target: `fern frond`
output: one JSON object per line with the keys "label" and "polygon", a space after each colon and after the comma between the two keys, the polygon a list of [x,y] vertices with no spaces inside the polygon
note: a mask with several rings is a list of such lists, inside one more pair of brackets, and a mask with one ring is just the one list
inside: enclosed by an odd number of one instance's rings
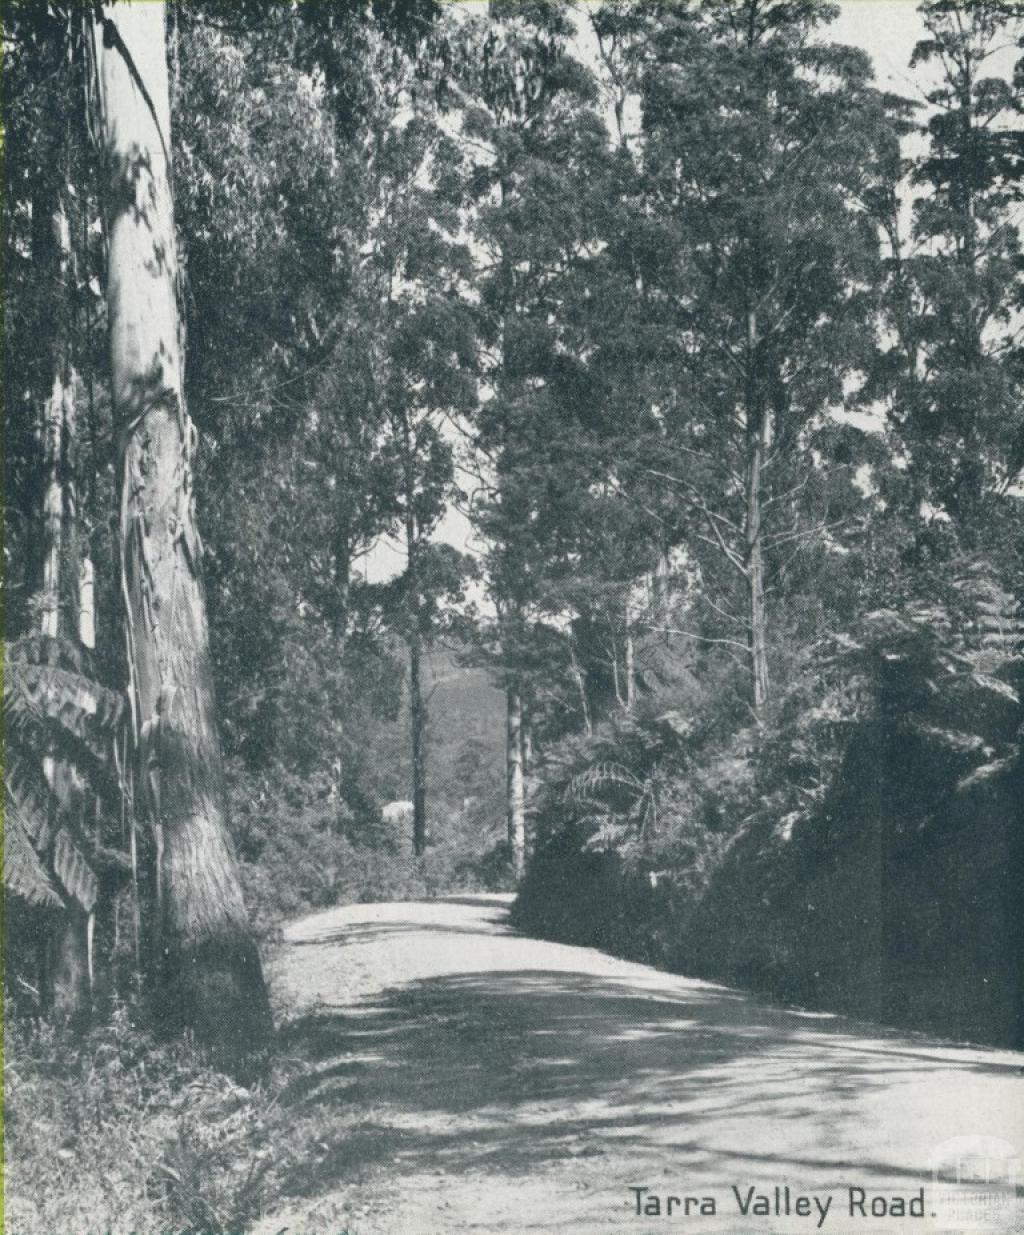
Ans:
{"label": "fern frond", "polygon": [[626,854],[635,844],[636,838],[634,829],[628,826],[605,819],[585,843],[585,850],[592,852],[615,852],[622,856]]}
{"label": "fern frond", "polygon": [[42,851],[48,846],[52,838],[52,831],[50,823],[50,790],[41,767],[19,757],[9,746],[4,770],[5,808],[6,813],[15,812],[29,840],[36,849]]}
{"label": "fern frond", "polygon": [[644,793],[644,784],[626,768],[616,763],[605,762],[597,764],[574,776],[570,781],[568,789],[569,793],[574,799],[583,800],[599,789],[611,785],[627,788],[638,794]]}
{"label": "fern frond", "polygon": [[5,660],[7,664],[15,663],[60,668],[91,679],[96,676],[91,652],[74,640],[35,633],[22,635],[8,643],[5,648]]}
{"label": "fern frond", "polygon": [[909,723],[908,728],[919,736],[954,753],[961,755],[985,754],[988,749],[984,738],[977,734],[969,733],[916,720]]}
{"label": "fern frond", "polygon": [[987,784],[1007,776],[1018,762],[1021,757],[1017,752],[1009,756],[992,761],[974,769],[958,781],[956,788],[958,793],[964,793],[982,784]]}
{"label": "fern frond", "polygon": [[32,721],[41,725],[49,724],[58,726],[81,742],[93,746],[115,730],[124,709],[121,696],[78,673],[55,667],[15,662],[8,666],[5,676],[5,701],[11,721],[17,726]]}
{"label": "fern frond", "polygon": [[77,901],[85,912],[91,912],[98,898],[99,886],[97,877],[86,859],[66,828],[61,828],[55,839],[53,861],[54,871],[67,893]]}
{"label": "fern frond", "polygon": [[90,790],[110,801],[118,800],[120,788],[110,757],[113,737],[123,715],[123,697],[96,682],[88,655],[68,641],[37,635],[18,639],[9,646],[3,684],[7,743],[4,777],[8,843],[4,860],[4,881],[9,891],[31,904],[64,905],[57,884],[89,912],[99,896],[99,879],[72,833],[85,795]]}
{"label": "fern frond", "polygon": [[3,857],[3,884],[6,889],[30,905],[59,909],[63,903],[46,872],[29,838],[29,833],[17,808],[8,796],[4,814]]}

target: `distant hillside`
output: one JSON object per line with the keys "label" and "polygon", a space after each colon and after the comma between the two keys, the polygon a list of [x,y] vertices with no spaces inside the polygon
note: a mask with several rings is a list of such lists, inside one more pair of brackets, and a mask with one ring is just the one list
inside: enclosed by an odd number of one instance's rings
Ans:
{"label": "distant hillside", "polygon": [[[424,692],[430,710],[427,737],[428,763],[428,809],[433,816],[438,809],[458,810],[466,798],[486,798],[504,783],[504,744],[505,704],[503,692],[496,687],[488,670],[460,665],[456,651],[439,646],[426,657],[424,668]],[[405,799],[411,797],[411,771],[407,682],[401,710],[395,723],[384,726],[373,759],[380,798]]]}
{"label": "distant hillside", "polygon": [[504,777],[504,759],[505,698],[486,669],[460,666],[456,654],[446,649],[437,649],[429,657],[425,674],[425,688],[429,699],[430,721],[428,731],[428,786],[431,796],[455,806],[460,805],[465,797],[484,795],[496,780],[500,785]]}

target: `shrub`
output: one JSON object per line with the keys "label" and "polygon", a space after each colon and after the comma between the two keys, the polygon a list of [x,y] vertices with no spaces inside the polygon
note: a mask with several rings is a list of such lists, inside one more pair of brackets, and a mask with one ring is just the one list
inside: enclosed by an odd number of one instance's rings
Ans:
{"label": "shrub", "polygon": [[[254,1159],[262,1096],[238,1089],[230,1079],[204,1066],[186,1043],[160,1047],[138,1025],[131,1009],[121,1004],[104,1026],[79,1040],[43,1024],[8,1018],[5,1028],[5,1195],[8,1229],[19,1235],[51,1235],[55,1231],[210,1227],[239,1229],[254,1216],[256,1199],[237,1165]],[[204,1134],[195,1112],[229,1100],[243,1094],[248,1122],[225,1131],[223,1124],[210,1124]],[[211,1158],[208,1141],[215,1135],[221,1138],[222,1152]],[[179,1147],[189,1144],[192,1163],[185,1171]]]}

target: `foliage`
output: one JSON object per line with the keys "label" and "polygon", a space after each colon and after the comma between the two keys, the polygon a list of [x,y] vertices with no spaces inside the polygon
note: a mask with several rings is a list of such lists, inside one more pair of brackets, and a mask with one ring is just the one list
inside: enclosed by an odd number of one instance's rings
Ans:
{"label": "foliage", "polygon": [[[380,708],[372,699],[349,699],[333,763],[325,767],[300,753],[262,767],[242,755],[228,762],[232,830],[248,903],[260,935],[272,938],[286,919],[341,903],[410,899],[463,890],[502,889],[507,877],[498,843],[502,834],[503,780],[496,768],[501,756],[501,699],[480,670],[462,670],[454,653],[439,648],[425,659],[424,682],[438,713],[428,730],[429,768],[429,843],[424,857],[416,859],[400,826],[381,821],[382,805],[405,796],[409,782],[408,701],[395,660],[380,669],[390,679],[391,705],[387,713],[360,712],[360,706]],[[339,684],[314,662],[304,696],[307,715],[317,715],[319,689],[331,700]],[[367,692],[374,682],[368,675],[358,679]]]}
{"label": "foliage", "polygon": [[[1000,850],[963,817],[978,802],[1002,803],[1019,773],[1021,579],[1020,72],[1007,74],[999,47],[1020,37],[1021,8],[1008,0],[927,0],[912,68],[930,92],[921,110],[877,90],[865,55],[828,39],[832,7],[814,0],[665,5],[617,0],[574,13],[568,4],[503,3],[456,16],[431,4],[271,5],[209,1],[171,5],[172,150],[188,341],[187,397],[201,435],[195,477],[234,835],[249,901],[265,938],[287,917],[340,902],[509,886],[503,690],[524,704],[532,859],[516,912],[533,929],[808,997],[829,998],[809,963],[835,945],[835,972],[858,974],[856,915],[842,898],[883,851],[911,864],[926,888],[948,889],[924,856],[928,842],[961,858],[966,881],[949,892],[950,920],[973,903],[965,882]],[[78,126],[82,33],[68,5],[15,2],[5,16],[7,538],[7,888],[48,911],[97,882],[109,905],[121,880],[121,785],[110,760],[119,696],[96,685],[124,680],[116,539],[111,530],[113,434],[103,338],[102,237],[87,135]],[[87,551],[97,570],[97,654],[24,636],[37,627],[40,411],[55,347],[74,358],[77,417],[62,466],[68,535],[61,613],[73,612],[74,554]],[[190,1225],[243,1220],[263,1184],[204,1139],[200,1119],[169,1152],[155,1203]],[[428,792],[423,856],[381,819],[384,803],[414,797],[417,774]],[[73,232],[71,272],[59,288],[46,221],[60,201]],[[752,715],[750,675],[756,623],[763,620],[771,691]],[[445,541],[453,511],[472,518],[471,553]],[[399,541],[405,560],[389,578],[376,571],[381,544]],[[871,760],[893,803],[884,819],[871,806]],[[86,787],[101,799],[99,829],[79,826]],[[421,674],[416,756],[411,750],[414,674]],[[836,919],[820,927],[821,891],[835,892]],[[140,850],[144,893],[153,851]]]}
{"label": "foliage", "polygon": [[75,899],[86,913],[94,908],[98,895],[98,876],[117,856],[104,850],[104,837],[83,830],[82,819],[92,797],[99,797],[102,809],[114,815],[120,803],[121,790],[114,766],[114,746],[123,713],[123,697],[98,684],[82,651],[68,642],[41,636],[24,636],[7,644],[4,679],[5,749],[4,772],[5,803],[4,888],[30,905],[59,910],[67,897]]}
{"label": "foliage", "polygon": [[902,239],[895,203],[888,224],[892,249],[889,319],[898,342],[888,353],[885,373],[897,442],[914,461],[903,482],[902,500],[952,520],[946,530],[951,552],[976,551],[985,541],[985,530],[1023,466],[1019,342],[1013,307],[1020,304],[1022,267],[1019,223],[1022,159],[1018,128],[1022,102],[1020,68],[1008,79],[997,62],[1021,27],[1022,6],[1001,0],[977,4],[935,0],[920,7],[926,35],[915,48],[912,64],[932,66],[940,79],[928,94],[927,151],[911,168],[916,194],[909,244]]}
{"label": "foliage", "polygon": [[[48,1027],[9,1020],[5,1030],[5,1161],[7,1221],[11,1228],[41,1235],[44,1231],[115,1227],[126,1223],[139,1230],[163,1226],[188,1229],[243,1229],[257,1214],[260,1200],[253,1188],[268,1160],[270,1093],[241,1091],[233,1081],[200,1065],[186,1045],[158,1046],[139,1026],[135,1010],[121,1006],[104,1026],[78,1042]],[[190,1166],[182,1161],[182,1145],[189,1146]],[[226,1120],[221,1111],[236,1113]]]}
{"label": "foliage", "polygon": [[[105,1024],[80,1039],[16,1017],[5,1024],[5,1217],[10,1229],[38,1235],[53,1231],[98,1229],[244,1231],[295,1194],[297,1176],[320,1156],[325,1137],[339,1130],[339,1112],[301,1102],[318,1065],[293,1045],[262,1077],[245,1086],[204,1064],[188,1041],[160,1044],[147,1032],[139,1009],[120,1004]],[[342,1117],[348,1127],[366,1117],[358,1107]]]}
{"label": "foliage", "polygon": [[[538,801],[541,844],[517,903],[518,922],[555,938],[596,943],[689,971],[759,987],[801,1002],[877,1009],[877,1015],[931,1025],[957,1003],[955,991],[978,977],[957,973],[949,1001],[925,997],[935,943],[919,936],[926,906],[910,895],[889,916],[894,937],[917,938],[920,972],[887,989],[869,966],[897,966],[882,945],[868,944],[853,902],[857,896],[914,876],[926,887],[941,886],[965,861],[996,865],[989,878],[1006,878],[1016,834],[1012,814],[1020,780],[1024,625],[1019,607],[989,560],[962,558],[951,573],[901,608],[869,611],[840,634],[822,641],[758,733],[680,723],[671,716],[600,730],[592,741],[560,752],[574,772],[561,778],[571,792]],[[1015,1032],[995,994],[958,1016],[964,1032],[1010,1042]],[[953,955],[970,948],[971,914],[952,902],[942,933]],[[658,834],[640,842],[635,815],[658,767]],[[995,887],[990,914],[1012,893]],[[603,790],[600,813],[592,808],[594,790]],[[675,737],[665,746],[665,721]],[[565,887],[579,889],[567,905]],[[607,791],[625,786],[617,800]]]}

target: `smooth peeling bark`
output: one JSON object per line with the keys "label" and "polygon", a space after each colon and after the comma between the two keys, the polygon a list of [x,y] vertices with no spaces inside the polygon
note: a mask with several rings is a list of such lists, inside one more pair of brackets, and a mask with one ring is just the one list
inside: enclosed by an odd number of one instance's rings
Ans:
{"label": "smooth peeling bark", "polygon": [[624,676],[625,680],[624,703],[625,710],[629,713],[633,712],[636,700],[636,673],[633,610],[631,590],[627,587],[623,609],[624,613],[623,635],[624,649]]}
{"label": "smooth peeling bark", "polygon": [[758,430],[751,438],[747,469],[746,564],[745,572],[748,597],[748,608],[750,659],[751,703],[755,714],[760,721],[768,697],[767,638],[766,602],[764,582],[763,547],[761,532],[761,478],[763,459],[763,438]]}
{"label": "smooth peeling bark", "polygon": [[[49,233],[37,254],[52,300],[48,353],[50,383],[43,402],[40,430],[43,470],[40,548],[42,557],[39,602],[40,633],[49,638],[73,640],[77,634],[77,576],[78,548],[75,479],[72,465],[75,431],[75,376],[72,353],[70,297],[71,240],[69,222],[60,184],[50,183]],[[90,917],[69,897],[62,912],[46,919],[43,963],[39,977],[43,1003],[53,1020],[84,1029],[91,1015],[92,981],[87,939]],[[44,770],[52,785],[58,776],[58,760],[51,752],[44,760]],[[75,575],[75,587],[69,587],[70,576]]]}
{"label": "smooth peeling bark", "polygon": [[570,633],[569,640],[569,649],[570,667],[580,700],[581,714],[583,722],[584,732],[589,738],[593,733],[593,726],[589,703],[586,679],[576,652],[575,636]]}
{"label": "smooth peeling bark", "polygon": [[412,762],[413,852],[418,857],[425,853],[427,842],[426,730],[428,715],[422,685],[423,634],[421,628],[420,534],[415,515],[416,480],[414,470],[414,448],[408,415],[402,415],[403,471],[405,509],[405,529],[408,579],[408,643],[410,659],[410,713]]}
{"label": "smooth peeling bark", "polygon": [[[747,587],[750,655],[751,704],[755,716],[760,723],[769,694],[766,596],[764,580],[763,505],[762,481],[770,430],[768,417],[755,372],[750,376],[746,410],[747,429],[745,540],[745,556],[744,569]],[[756,314],[748,314],[748,363],[755,370],[755,358],[759,342]]]}
{"label": "smooth peeling bark", "polygon": [[59,474],[59,467],[63,444],[63,386],[61,377],[58,372],[53,378],[52,388],[44,404],[42,431],[44,474],[42,514],[42,584],[40,594],[40,625],[42,634],[54,638],[58,636],[60,599],[60,567],[62,547],[63,500]]}
{"label": "smooth peeling bark", "polygon": [[521,744],[524,779],[530,777],[534,762],[533,731],[528,708],[524,702],[522,710],[521,739]]}
{"label": "smooth peeling bark", "polygon": [[69,468],[75,424],[75,376],[72,364],[69,273],[71,259],[70,228],[59,186],[53,186],[54,201],[50,219],[50,235],[41,255],[52,301],[49,347],[49,386],[44,399],[40,431],[43,465],[43,487],[41,521],[41,545],[40,628],[42,634],[56,639],[69,622],[61,620],[62,594],[62,568],[68,540],[74,538],[75,503],[73,481]]}
{"label": "smooth peeling bark", "polygon": [[422,689],[422,650],[420,635],[414,630],[410,637],[410,706],[413,794],[413,850],[416,857],[425,854],[427,842],[426,749],[425,743],[427,712]]}
{"label": "smooth peeling bark", "polygon": [[269,1007],[258,952],[252,937],[227,828],[222,757],[216,725],[201,565],[202,549],[194,518],[192,461],[196,435],[183,398],[183,333],[178,294],[178,270],[169,166],[170,124],[163,2],[138,0],[104,6],[94,25],[98,110],[95,127],[100,139],[108,251],[107,285],[112,389],[117,424],[122,584],[139,789],[157,842],[156,978],[169,1028],[191,1027],[199,1040],[239,1055],[260,1044],[270,1031]]}
{"label": "smooth peeling bark", "polygon": [[517,880],[522,877],[525,867],[525,790],[522,695],[517,683],[507,686],[507,785],[508,837],[514,874]]}

